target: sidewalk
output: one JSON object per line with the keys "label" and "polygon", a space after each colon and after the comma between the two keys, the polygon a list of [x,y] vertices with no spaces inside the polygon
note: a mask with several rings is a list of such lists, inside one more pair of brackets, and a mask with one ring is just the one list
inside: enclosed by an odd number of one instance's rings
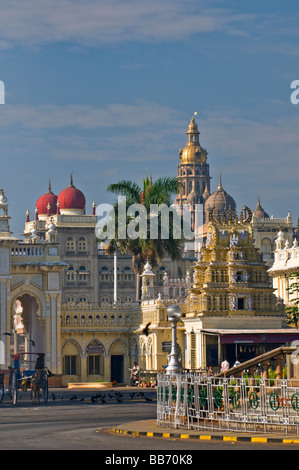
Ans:
{"label": "sidewalk", "polygon": [[110,429],[109,431],[117,434],[128,435],[138,437],[145,437],[171,439],[210,440],[218,440],[236,442],[267,443],[299,444],[299,436],[295,436],[279,435],[275,433],[271,434],[257,433],[237,433],[225,431],[215,431],[211,432],[207,431],[187,430],[158,427],[155,419],[151,420],[148,420],[125,423]]}
{"label": "sidewalk", "polygon": [[[228,442],[237,442],[268,443],[299,444],[299,435],[288,435],[276,432],[270,433],[244,432],[220,431],[210,431],[167,428],[165,427],[158,427],[156,419],[146,420],[135,421],[127,423],[123,423],[112,428],[105,429],[105,431],[117,434],[138,437],[170,439],[195,440],[220,440]],[[110,391],[133,392],[137,393],[141,392],[155,392],[153,388],[147,389],[125,386],[113,387],[113,389],[105,384],[101,391]],[[85,386],[85,389],[91,390],[93,389]],[[102,432],[103,428],[99,428],[98,432]]]}

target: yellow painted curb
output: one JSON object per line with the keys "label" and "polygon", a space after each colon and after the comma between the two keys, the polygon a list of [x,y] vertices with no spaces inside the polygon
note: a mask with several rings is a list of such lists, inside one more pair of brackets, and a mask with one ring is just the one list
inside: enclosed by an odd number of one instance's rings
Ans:
{"label": "yellow painted curb", "polygon": [[223,436],[223,441],[232,441],[236,442],[237,441],[237,437],[235,436]]}
{"label": "yellow painted curb", "polygon": [[[205,440],[209,441],[213,440],[213,435],[204,435],[193,436],[189,434],[180,434],[174,435],[170,433],[158,433],[150,432],[130,431],[123,429],[112,428],[111,430],[115,433],[124,435],[125,436],[129,436],[127,435],[142,437],[142,436],[151,437],[158,437],[169,438],[173,437],[177,439],[190,439],[196,437],[200,440]],[[254,443],[266,443],[271,442],[272,437],[257,437],[259,436],[253,437],[244,438],[249,442]],[[225,442],[237,442],[245,439],[243,439],[234,435],[230,436],[228,435],[224,435],[220,438]],[[299,439],[293,438],[282,438],[280,443],[287,444],[299,444]],[[215,439],[219,440],[219,436]],[[277,442],[277,438],[275,441]]]}
{"label": "yellow painted curb", "polygon": [[299,440],[293,439],[283,439],[283,443],[289,444],[294,443],[299,444]]}
{"label": "yellow painted curb", "polygon": [[252,437],[251,440],[251,442],[260,443],[267,443],[267,438],[257,437]]}

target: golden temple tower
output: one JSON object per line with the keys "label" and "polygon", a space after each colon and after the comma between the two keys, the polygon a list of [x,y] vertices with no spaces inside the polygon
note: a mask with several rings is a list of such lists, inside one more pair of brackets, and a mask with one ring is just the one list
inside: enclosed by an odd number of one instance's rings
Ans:
{"label": "golden temple tower", "polygon": [[[245,205],[239,218],[232,210],[214,215],[213,208],[209,209],[207,216],[207,238],[205,244],[202,248],[197,262],[194,267],[194,274],[193,285],[187,298],[185,314],[183,320],[187,336],[187,367],[198,368],[218,364],[223,357],[235,360],[238,352],[238,348],[244,339],[244,333],[249,331],[249,338],[250,347],[247,352],[241,347],[244,356],[256,354],[273,346],[262,342],[263,338],[253,336],[254,332],[282,328],[283,315],[278,308],[276,299],[266,265],[259,250],[255,249],[251,222],[253,213]],[[222,344],[219,343],[221,337]]]}
{"label": "golden temple tower", "polygon": [[180,205],[186,204],[190,204],[192,208],[192,220],[194,225],[194,210],[195,204],[203,204],[210,194],[210,184],[209,165],[207,162],[207,150],[200,145],[198,127],[193,116],[188,127],[186,146],[179,151],[180,163],[178,164],[177,175],[178,180],[182,183],[182,187],[177,197],[175,202]]}

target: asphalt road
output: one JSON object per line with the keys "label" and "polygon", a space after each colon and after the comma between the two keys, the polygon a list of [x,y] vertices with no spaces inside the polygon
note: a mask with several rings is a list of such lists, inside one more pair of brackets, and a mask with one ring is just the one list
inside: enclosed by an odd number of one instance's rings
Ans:
{"label": "asphalt road", "polygon": [[[210,441],[202,442],[189,440],[125,436],[112,433],[110,429],[114,426],[133,421],[152,419],[156,417],[156,393],[153,389],[145,392],[146,396],[151,398],[150,403],[141,397],[131,399],[128,391],[124,390],[121,402],[118,402],[113,392],[105,391],[105,404],[98,399],[91,401],[91,397],[98,392],[63,390],[50,390],[48,404],[32,405],[30,401],[30,392],[20,394],[17,405],[15,407],[7,395],[0,406],[0,450],[92,450],[101,451],[96,455],[104,463],[109,464],[108,459],[112,456],[128,455],[137,456],[143,452],[146,460],[150,456],[151,452],[165,454],[165,452],[181,455],[187,455],[189,451],[194,451],[193,458],[193,464],[198,450],[284,450],[288,449],[298,450],[298,445],[272,444],[255,444],[234,442]],[[54,391],[55,401],[51,398]]]}

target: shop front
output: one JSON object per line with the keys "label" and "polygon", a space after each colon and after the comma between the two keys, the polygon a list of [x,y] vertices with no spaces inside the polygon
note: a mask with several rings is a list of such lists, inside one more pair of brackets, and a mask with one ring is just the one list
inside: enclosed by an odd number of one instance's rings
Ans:
{"label": "shop front", "polygon": [[202,331],[206,338],[206,355],[207,367],[219,368],[221,364],[225,359],[229,364],[231,368],[237,360],[242,363],[259,356],[267,352],[282,346],[289,346],[297,340],[299,345],[299,329],[291,329],[268,330],[242,330],[208,329]]}

